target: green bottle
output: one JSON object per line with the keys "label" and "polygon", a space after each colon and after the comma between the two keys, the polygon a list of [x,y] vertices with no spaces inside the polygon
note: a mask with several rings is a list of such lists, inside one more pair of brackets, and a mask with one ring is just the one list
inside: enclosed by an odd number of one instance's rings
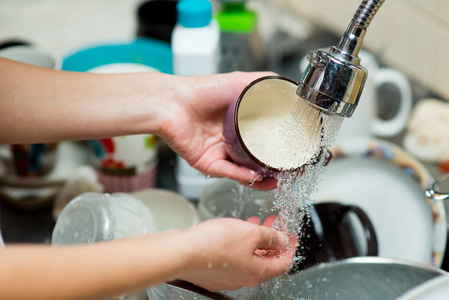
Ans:
{"label": "green bottle", "polygon": [[243,71],[254,71],[263,69],[263,58],[264,56],[262,43],[257,28],[257,22],[258,20],[256,12],[247,9],[245,0],[220,0],[222,5],[221,9],[215,16],[220,26],[221,56],[220,72]]}

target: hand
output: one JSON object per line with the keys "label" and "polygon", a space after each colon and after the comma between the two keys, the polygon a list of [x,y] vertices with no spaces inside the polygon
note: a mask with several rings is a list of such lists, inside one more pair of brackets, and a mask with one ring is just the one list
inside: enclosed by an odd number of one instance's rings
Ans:
{"label": "hand", "polygon": [[227,177],[246,185],[250,182],[254,182],[252,187],[265,190],[270,190],[276,187],[276,182],[273,178],[266,179],[246,168],[238,166],[230,161],[223,144],[222,135],[224,115],[231,102],[237,98],[246,85],[258,78],[273,74],[264,72],[248,73],[234,72],[234,73],[195,77],[177,77],[177,89],[174,93],[179,96],[171,101],[166,111],[160,135],[168,145],[191,165],[202,172],[214,177]]}
{"label": "hand", "polygon": [[[288,236],[288,249],[296,249],[296,247],[298,240],[297,236],[293,233],[289,233]],[[278,216],[274,215],[270,215],[265,218],[265,219],[263,223],[263,226],[274,228],[274,224]],[[249,218],[248,219],[247,221],[253,224],[257,225],[261,225],[262,221],[259,217],[254,216]],[[265,250],[260,250],[260,249],[255,253],[262,254],[263,254]]]}
{"label": "hand", "polygon": [[193,248],[195,258],[190,260],[190,265],[179,278],[200,286],[211,291],[234,290],[244,286],[256,286],[262,283],[289,271],[296,249],[288,246],[288,237],[273,228],[257,225],[238,219],[227,219],[223,218],[206,221],[188,230],[186,237]]}

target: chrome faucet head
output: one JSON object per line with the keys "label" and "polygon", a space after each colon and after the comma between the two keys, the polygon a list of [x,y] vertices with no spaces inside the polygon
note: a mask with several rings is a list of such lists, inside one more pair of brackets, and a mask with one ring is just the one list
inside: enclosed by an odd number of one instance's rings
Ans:
{"label": "chrome faucet head", "polygon": [[338,47],[333,47],[328,51],[322,49],[310,52],[307,57],[309,61],[309,64],[301,77],[297,91],[298,96],[312,104],[312,106],[328,114],[337,114],[344,117],[351,117],[357,105],[365,83],[368,73],[367,69],[360,65],[360,60],[357,56],[360,50],[366,30],[372,19],[385,0],[364,0],[359,7],[344,34],[340,40]]}

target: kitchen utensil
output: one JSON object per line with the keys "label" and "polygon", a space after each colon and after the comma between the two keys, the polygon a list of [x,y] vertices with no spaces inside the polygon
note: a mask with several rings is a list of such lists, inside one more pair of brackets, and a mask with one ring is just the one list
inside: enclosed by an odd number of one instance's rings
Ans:
{"label": "kitchen utensil", "polygon": [[447,276],[446,272],[438,268],[425,266],[407,261],[373,257],[358,257],[325,263],[311,267],[300,272],[283,276],[272,280],[257,287],[242,288],[235,291],[224,291],[217,293],[212,293],[185,282],[164,283],[148,290],[149,299],[169,299],[173,298],[192,299],[214,299],[218,300],[231,299],[248,300],[271,299],[280,299],[358,300],[362,299],[367,300],[393,300],[415,287],[430,280]]}
{"label": "kitchen utensil", "polygon": [[[81,165],[88,163],[85,146],[78,142],[59,142],[58,146],[55,164],[53,169],[47,175],[40,177],[18,177],[11,171],[12,167],[5,168],[5,173],[0,175],[0,195],[5,203],[19,210],[31,210],[43,207],[50,204],[62,187],[71,177]],[[8,145],[0,145],[0,156],[6,165],[11,163],[11,155]]]}
{"label": "kitchen utensil", "polygon": [[[248,299],[303,299],[336,300],[340,299],[349,300],[379,300],[393,300],[416,286],[433,278],[446,275],[446,272],[438,268],[425,266],[407,261],[373,257],[358,257],[339,261],[321,264],[291,275],[283,282],[276,279],[255,288]],[[278,285],[274,286],[277,281]]]}
{"label": "kitchen utensil", "polygon": [[364,210],[374,226],[379,245],[379,256],[396,259],[403,259],[426,265],[441,266],[446,247],[447,233],[446,216],[443,202],[429,200],[425,195],[425,190],[429,187],[433,180],[427,169],[418,161],[399,147],[389,142],[366,138],[353,138],[336,145],[332,148],[333,158],[323,174],[322,179],[317,185],[315,193],[311,195],[311,199],[317,203],[324,202],[333,199],[343,204],[356,205]]}
{"label": "kitchen utensil", "polygon": [[364,0],[359,6],[350,23],[343,35],[337,47],[333,46],[329,51],[323,50],[313,51],[308,54],[309,65],[306,68],[299,82],[297,93],[301,98],[310,103],[317,109],[328,114],[335,114],[344,117],[351,117],[357,105],[365,83],[367,75],[367,69],[359,64],[361,59],[357,56],[361,48],[364,36],[368,27],[384,0],[376,0],[368,1]]}
{"label": "kitchen utensil", "polygon": [[148,38],[139,37],[131,41],[117,41],[95,45],[88,46],[84,48],[74,51],[66,56],[63,61],[62,68],[64,70],[71,71],[86,72],[100,66],[115,64],[141,64],[152,68],[158,71],[169,74],[173,74],[172,55],[170,45],[164,42]]}
{"label": "kitchen utensil", "polygon": [[199,221],[199,216],[197,210],[193,204],[187,199],[175,192],[168,190],[153,188],[149,189],[146,189],[134,192],[131,195],[145,204],[153,213],[157,229],[157,231],[163,231],[175,229],[186,229],[197,224]]}
{"label": "kitchen utensil", "polygon": [[449,276],[445,275],[446,276],[439,276],[424,282],[415,287],[400,297],[395,300],[443,300],[448,299],[449,295]]}
{"label": "kitchen utensil", "polygon": [[449,174],[445,174],[436,180],[426,191],[426,196],[433,200],[440,201],[445,200],[449,198],[449,190],[448,186],[449,182]]}
{"label": "kitchen utensil", "polygon": [[[234,162],[252,169],[265,176],[275,176],[278,172],[290,170],[294,171],[298,170],[304,165],[312,162],[312,158],[318,154],[323,136],[320,126],[315,126],[317,122],[324,122],[319,112],[311,108],[306,102],[304,107],[297,108],[298,100],[295,91],[297,87],[296,83],[286,78],[278,76],[266,76],[258,79],[249,84],[235,101],[229,107],[225,116],[223,132],[223,137],[226,151]],[[296,113],[297,109],[306,114],[308,118],[305,122],[302,118],[288,118],[292,113]]]}
{"label": "kitchen utensil", "polygon": [[[411,88],[405,75],[393,68],[380,67],[379,63],[373,54],[365,50],[360,50],[359,56],[363,64],[369,72],[357,108],[351,118],[345,119],[339,131],[336,142],[342,141],[347,138],[359,137],[382,136],[382,137],[393,136],[401,132],[407,124],[413,103]],[[398,108],[390,119],[384,120],[379,113],[380,99],[378,98],[379,90],[387,84],[392,86],[399,91],[397,99],[392,99],[393,104],[398,104]],[[300,63],[300,72],[304,71],[309,63],[305,56]]]}
{"label": "kitchen utensil", "polygon": [[58,218],[52,236],[52,244],[57,245],[90,243],[101,242],[123,238],[135,235],[153,232],[157,229],[154,221],[154,217],[150,209],[139,200],[128,194],[122,193],[106,194],[90,192],[81,194],[65,206]]}
{"label": "kitchen utensil", "polygon": [[[345,205],[335,202],[321,202],[310,206],[304,216],[299,235],[299,243],[297,254],[300,259],[292,270],[296,272],[309,267],[315,265],[325,262],[330,262],[347,258],[359,256],[376,256],[378,253],[378,246],[376,234],[373,226],[369,218],[362,209],[354,205]],[[363,234],[359,236],[354,228],[355,222],[361,225]],[[351,216],[355,216],[358,221],[351,220]]]}

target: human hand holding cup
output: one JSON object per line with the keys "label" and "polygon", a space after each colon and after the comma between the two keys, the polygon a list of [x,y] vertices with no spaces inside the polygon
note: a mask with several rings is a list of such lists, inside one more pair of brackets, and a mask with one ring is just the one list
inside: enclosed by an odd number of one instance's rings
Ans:
{"label": "human hand holding cup", "polygon": [[[281,76],[267,76],[255,80],[244,89],[238,98],[231,103],[226,113],[223,128],[223,137],[225,148],[229,156],[235,163],[249,168],[266,177],[275,177],[282,172],[291,172],[300,171],[303,166],[312,162],[312,158],[317,158],[314,162],[319,161],[322,155],[328,152],[322,148],[321,116],[319,111],[312,108],[303,100],[296,95],[297,83]],[[298,109],[298,103],[306,106],[299,106],[311,115],[306,115],[306,120],[300,118],[296,119],[291,117]]]}

